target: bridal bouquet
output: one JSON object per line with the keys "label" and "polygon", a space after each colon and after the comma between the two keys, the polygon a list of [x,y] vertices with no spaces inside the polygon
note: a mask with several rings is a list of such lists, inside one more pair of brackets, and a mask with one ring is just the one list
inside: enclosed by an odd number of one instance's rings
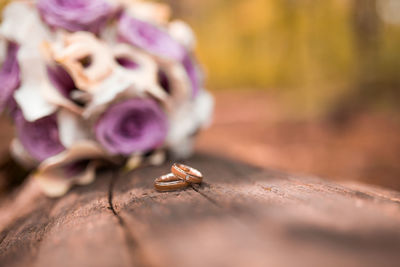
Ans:
{"label": "bridal bouquet", "polygon": [[103,162],[122,164],[132,169],[144,162],[159,164],[165,159],[166,153],[178,157],[187,157],[191,152],[193,140],[197,132],[207,125],[212,112],[213,102],[212,97],[203,87],[203,75],[193,55],[195,40],[194,34],[186,23],[178,20],[170,20],[170,8],[164,4],[133,0],[22,0],[13,2],[4,9],[0,31],[0,61],[2,65],[0,72],[0,111],[6,112],[15,124],[15,138],[11,145],[12,155],[25,166],[32,169],[32,175],[50,197],[64,195],[73,185],[83,185],[94,181],[96,168]]}

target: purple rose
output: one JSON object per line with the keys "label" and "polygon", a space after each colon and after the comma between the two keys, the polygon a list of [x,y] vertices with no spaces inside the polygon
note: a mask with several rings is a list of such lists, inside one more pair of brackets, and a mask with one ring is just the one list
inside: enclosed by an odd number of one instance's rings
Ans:
{"label": "purple rose", "polygon": [[8,107],[14,102],[13,98],[13,94],[15,90],[19,87],[20,81],[20,72],[19,65],[17,59],[18,45],[12,42],[8,43],[6,59],[4,61],[0,71],[0,112],[4,110],[7,106]]}
{"label": "purple rose", "polygon": [[168,128],[166,115],[155,100],[147,99],[140,99],[134,98],[113,105],[102,115],[95,126],[95,134],[97,139],[110,153],[115,154],[130,155],[135,152],[145,152],[160,147],[163,143],[166,137]]}
{"label": "purple rose", "polygon": [[181,62],[184,58],[187,50],[177,41],[170,36],[166,31],[152,24],[132,17],[124,13],[122,13],[119,20],[118,29],[118,34],[121,40],[144,50],[154,55],[165,58],[175,60]]}
{"label": "purple rose", "polygon": [[18,137],[25,149],[31,156],[39,161],[42,161],[52,156],[56,155],[65,150],[65,147],[61,143],[59,138],[59,134],[56,116],[52,115],[45,117],[33,122],[29,122],[25,120],[21,112],[18,112],[15,117],[15,121],[17,132]]}
{"label": "purple rose", "polygon": [[38,8],[43,19],[48,25],[58,28],[62,28],[73,32],[76,31],[88,31],[97,33],[110,17],[114,15],[115,11],[113,7],[110,4],[103,0],[38,0]]}
{"label": "purple rose", "polygon": [[[194,98],[197,95],[202,86],[202,79],[197,64],[183,45],[169,35],[169,33],[152,24],[132,17],[124,13],[123,13],[119,20],[118,29],[118,33],[121,40],[144,50],[154,55],[176,61],[180,62],[183,66],[189,78],[192,88],[192,94]],[[163,72],[159,72],[159,78],[162,82],[163,88],[170,86],[165,86],[168,82]],[[166,91],[170,91],[169,87]]]}

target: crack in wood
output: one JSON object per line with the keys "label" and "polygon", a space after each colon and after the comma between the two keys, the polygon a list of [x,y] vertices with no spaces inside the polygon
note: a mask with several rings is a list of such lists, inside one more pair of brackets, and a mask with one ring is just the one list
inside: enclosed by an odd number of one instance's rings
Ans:
{"label": "crack in wood", "polygon": [[0,233],[2,236],[0,238],[0,248],[2,247],[3,243],[3,242],[7,237],[9,233],[10,232],[6,229],[1,233]]}
{"label": "crack in wood", "polygon": [[[222,208],[222,206],[214,199],[209,196],[203,192],[202,192],[192,184],[190,184],[190,187],[196,192],[206,199],[206,200],[210,202],[214,205],[219,208]],[[200,187],[203,185],[198,186]]]}
{"label": "crack in wood", "polygon": [[113,172],[113,176],[110,181],[108,196],[109,208],[117,219],[119,224],[123,231],[127,247],[130,252],[130,256],[132,265],[139,266],[152,266],[148,262],[143,256],[140,245],[136,236],[128,226],[126,222],[116,209],[113,201],[114,195],[114,188],[120,177],[120,174],[118,170]]}
{"label": "crack in wood", "polygon": [[124,225],[124,222],[122,218],[118,213],[115,208],[113,202],[113,191],[116,183],[119,177],[119,175],[118,171],[115,171],[113,176],[110,180],[110,183],[108,192],[108,196],[109,208],[116,217],[121,225]]}

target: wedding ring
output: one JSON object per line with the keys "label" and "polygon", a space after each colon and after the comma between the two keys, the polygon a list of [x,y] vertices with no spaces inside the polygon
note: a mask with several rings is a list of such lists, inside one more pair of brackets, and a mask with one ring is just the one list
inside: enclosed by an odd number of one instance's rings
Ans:
{"label": "wedding ring", "polygon": [[189,183],[177,177],[172,173],[169,173],[169,174],[161,176],[155,180],[154,185],[155,189],[158,191],[164,192],[173,191],[181,189],[188,187]]}
{"label": "wedding ring", "polygon": [[200,184],[203,180],[203,176],[200,171],[197,170],[189,166],[183,164],[175,163],[174,163],[171,168],[171,172],[178,178],[182,179],[182,180],[187,182],[190,183]]}

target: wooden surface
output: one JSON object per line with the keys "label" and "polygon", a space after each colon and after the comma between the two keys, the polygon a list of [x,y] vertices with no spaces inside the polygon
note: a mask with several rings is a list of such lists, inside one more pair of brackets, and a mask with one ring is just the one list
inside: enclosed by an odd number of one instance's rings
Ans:
{"label": "wooden surface", "polygon": [[202,170],[206,178],[204,185],[177,192],[161,193],[153,191],[153,178],[168,172],[169,163],[159,167],[144,168],[125,175],[118,175],[112,170],[102,172],[95,183],[87,187],[76,188],[61,199],[52,200],[32,192],[32,185],[27,185],[14,199],[0,208],[0,262],[0,266],[158,266],[317,266],[398,266],[400,259],[400,193],[357,184],[339,185],[315,178],[294,176],[250,166],[245,164],[209,155],[201,154],[186,162]]}
{"label": "wooden surface", "polygon": [[216,104],[213,123],[210,128],[200,134],[197,144],[200,151],[211,152],[223,156],[241,160],[262,167],[284,170],[289,172],[311,174],[337,181],[357,180],[362,182],[391,188],[400,192],[400,117],[388,112],[364,111],[349,113],[347,119],[308,118],[298,119],[294,114],[298,115],[298,107],[285,104],[265,90],[222,90],[215,92]]}

